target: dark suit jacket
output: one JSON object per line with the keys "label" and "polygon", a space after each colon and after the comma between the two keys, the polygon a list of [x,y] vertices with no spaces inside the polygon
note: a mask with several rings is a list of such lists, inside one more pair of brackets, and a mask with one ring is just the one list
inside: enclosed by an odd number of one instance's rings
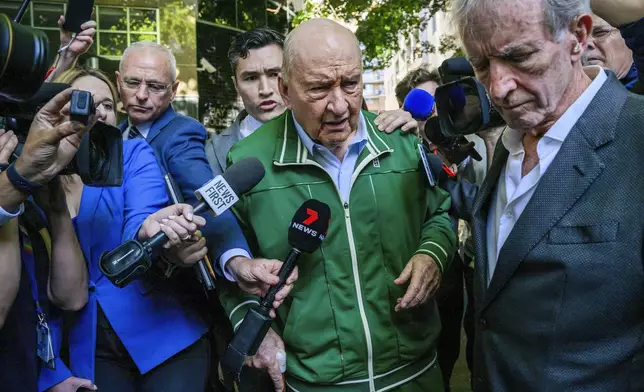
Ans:
{"label": "dark suit jacket", "polygon": [[[146,139],[155,152],[159,164],[164,173],[169,173],[173,178],[181,192],[186,203],[194,205],[197,201],[194,191],[209,181],[214,177],[206,158],[204,147],[207,133],[203,125],[192,118],[178,114],[170,106],[153,124]],[[249,251],[248,245],[232,212],[228,211],[216,218],[209,214],[204,214],[207,224],[201,231],[207,240],[207,244],[215,268],[219,266],[218,259],[223,253],[231,249],[238,248]],[[120,125],[123,131],[127,126],[127,121]]]}
{"label": "dark suit jacket", "polygon": [[644,233],[644,180],[639,163],[644,155],[644,98],[629,93],[610,72],[609,78],[568,136],[502,248],[491,282],[487,286],[487,217],[492,195],[509,153],[499,142],[487,178],[479,191],[463,183],[447,185],[452,194],[454,206],[463,218],[471,218],[474,236],[477,274],[474,284],[477,329],[475,349],[474,383],[476,392],[542,392],[546,391],[621,392],[644,390],[644,275],[643,271]]}

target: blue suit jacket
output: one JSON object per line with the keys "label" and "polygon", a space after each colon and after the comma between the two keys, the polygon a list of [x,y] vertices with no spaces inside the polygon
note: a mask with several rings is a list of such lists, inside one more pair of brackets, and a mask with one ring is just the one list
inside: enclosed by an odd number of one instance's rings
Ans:
{"label": "blue suit jacket", "polygon": [[[164,172],[170,174],[173,178],[181,192],[186,203],[195,205],[197,201],[194,192],[214,177],[205,154],[205,143],[207,134],[204,126],[192,118],[178,114],[170,106],[152,125],[146,139],[155,152],[159,164]],[[232,212],[228,211],[216,218],[209,214],[203,215],[207,222],[206,226],[201,230],[207,241],[208,246],[215,267],[219,266],[218,260],[226,251],[237,248],[242,249],[250,254],[249,248],[241,230]],[[127,128],[127,121],[121,124],[122,132]]]}
{"label": "blue suit jacket", "polygon": [[[76,314],[69,332],[70,360],[71,372],[74,376],[93,380],[97,321],[97,303],[101,306],[112,327],[133,359],[141,373],[147,372],[194,343],[207,332],[207,326],[194,310],[182,305],[171,287],[161,286],[151,292],[141,281],[136,281],[121,289],[113,285],[99,270],[99,260],[102,253],[111,250],[127,240],[134,238],[146,217],[167,205],[168,199],[164,183],[153,152],[143,140],[124,141],[124,178],[122,186],[110,188],[84,187],[78,216],[74,220],[78,238],[88,264],[90,287],[88,305]],[[41,377],[61,378],[47,374],[50,370],[43,370]],[[65,372],[64,366],[57,366],[55,372]],[[55,328],[57,320],[51,320]]]}

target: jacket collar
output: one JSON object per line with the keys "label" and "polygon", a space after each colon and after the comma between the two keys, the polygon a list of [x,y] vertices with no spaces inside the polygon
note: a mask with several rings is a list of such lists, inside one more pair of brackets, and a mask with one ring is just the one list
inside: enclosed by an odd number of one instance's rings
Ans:
{"label": "jacket collar", "polygon": [[156,120],[155,120],[150,129],[150,131],[146,139],[150,143],[159,135],[162,129],[170,123],[177,115],[171,104],[162,115]]}
{"label": "jacket collar", "polygon": [[[162,115],[152,123],[146,141],[149,143],[161,133],[159,132],[173,120],[177,115],[171,104]],[[119,126],[121,132],[125,132],[129,124],[129,120],[124,120]]]}
{"label": "jacket collar", "polygon": [[[279,118],[281,129],[281,135],[277,138],[273,160],[277,164],[303,164],[307,162],[308,152],[297,132],[293,119],[291,110],[287,110]],[[362,111],[366,124],[366,131],[367,143],[366,148],[371,155],[377,156],[383,153],[393,151],[379,135],[379,132],[367,112]]]}
{"label": "jacket collar", "polygon": [[239,136],[238,139],[239,141],[241,138],[240,130],[241,122],[248,114],[244,108],[238,114],[234,120],[233,124],[220,133],[220,136]]}

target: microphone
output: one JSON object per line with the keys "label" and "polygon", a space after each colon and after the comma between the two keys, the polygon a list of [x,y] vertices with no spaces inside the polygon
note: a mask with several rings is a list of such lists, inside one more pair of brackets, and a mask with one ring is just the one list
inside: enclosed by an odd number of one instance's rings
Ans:
{"label": "microphone", "polygon": [[433,113],[435,102],[434,96],[427,91],[417,88],[413,88],[407,95],[403,104],[403,109],[411,114],[414,119],[423,121],[428,119]]}
{"label": "microphone", "polygon": [[[242,160],[234,164],[220,176],[216,177],[195,191],[195,194],[200,201],[193,207],[194,214],[198,215],[209,210],[217,217],[229,209],[239,200],[239,196],[247,192],[260,182],[266,173],[262,164],[257,158],[251,157]],[[112,251],[103,253],[100,258],[99,267],[105,276],[115,285],[122,288],[144,274],[152,266],[152,255],[153,251],[169,241],[165,232],[160,231],[149,239],[142,242],[134,240],[127,241]]]}
{"label": "microphone", "polygon": [[295,213],[288,230],[288,241],[291,248],[278,274],[280,283],[270,288],[258,307],[249,309],[246,315],[223,356],[221,363],[223,369],[234,375],[238,381],[243,366],[247,357],[255,355],[259,347],[272,323],[269,313],[273,306],[275,296],[284,286],[288,277],[293,270],[299,257],[304,253],[312,253],[319,248],[326,235],[330,222],[330,209],[328,205],[314,199],[308,199]]}

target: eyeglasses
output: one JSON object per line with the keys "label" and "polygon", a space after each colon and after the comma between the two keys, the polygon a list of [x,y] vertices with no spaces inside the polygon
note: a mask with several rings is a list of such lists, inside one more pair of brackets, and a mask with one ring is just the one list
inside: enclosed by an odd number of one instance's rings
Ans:
{"label": "eyeglasses", "polygon": [[160,94],[165,92],[172,84],[165,85],[160,83],[154,82],[147,82],[131,78],[126,79],[122,79],[123,87],[128,90],[134,91],[138,91],[142,84],[143,85],[147,86],[149,92],[153,94]]}
{"label": "eyeglasses", "polygon": [[606,39],[616,32],[620,31],[619,30],[615,28],[599,28],[592,31],[591,35],[594,40],[601,41]]}

